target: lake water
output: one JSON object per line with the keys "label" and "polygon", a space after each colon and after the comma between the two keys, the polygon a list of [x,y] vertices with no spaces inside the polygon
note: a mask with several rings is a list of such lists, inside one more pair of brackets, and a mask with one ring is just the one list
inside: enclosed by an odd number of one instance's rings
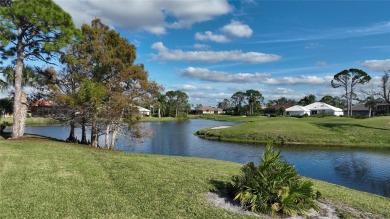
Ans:
{"label": "lake water", "polygon": [[[390,198],[390,150],[362,149],[351,148],[329,147],[287,146],[280,147],[282,156],[296,167],[298,171],[301,175],[329,182],[347,187],[380,195]],[[123,138],[118,140],[117,145],[118,150],[130,152],[197,157],[223,160],[241,163],[246,163],[251,161],[258,162],[261,154],[265,147],[261,145],[221,142],[202,139],[192,135],[198,130],[208,127],[227,125],[233,125],[236,123],[205,120],[189,120],[182,122],[169,122],[143,123],[146,129],[153,130],[154,135],[139,142],[130,141]],[[26,127],[26,133],[37,134],[43,135],[59,139],[67,139],[69,132],[69,127]],[[80,139],[80,130],[77,130],[79,137]]]}

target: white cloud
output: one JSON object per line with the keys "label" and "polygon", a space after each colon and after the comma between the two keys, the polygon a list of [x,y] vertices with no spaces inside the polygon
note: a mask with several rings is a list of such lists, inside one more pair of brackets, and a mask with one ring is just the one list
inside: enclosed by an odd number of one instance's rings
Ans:
{"label": "white cloud", "polygon": [[285,88],[279,87],[275,89],[274,92],[276,94],[290,94],[294,92],[295,91],[289,88]]}
{"label": "white cloud", "polygon": [[253,31],[248,25],[244,24],[239,21],[232,20],[230,23],[219,29],[221,31],[226,34],[226,35],[220,34],[216,34],[211,31],[206,31],[203,33],[197,32],[195,35],[195,39],[201,41],[211,41],[219,43],[225,43],[230,42],[228,35],[234,37],[238,37],[240,38],[245,37],[249,37],[252,35]]}
{"label": "white cloud", "polygon": [[[182,28],[189,27],[195,23],[211,20],[215,17],[226,14],[234,10],[229,4],[227,0],[202,0],[190,1],[172,0],[168,1],[154,0],[130,0],[85,0],[81,1],[77,0],[53,0],[66,11],[71,14],[76,25],[80,26],[84,23],[88,23],[95,18],[101,18],[103,22],[109,25],[123,28],[132,31],[137,31],[144,30],[156,34],[165,34],[167,28]],[[168,17],[173,22],[168,21]]]}
{"label": "white cloud", "polygon": [[390,22],[389,21],[385,22],[377,23],[369,26],[355,27],[343,27],[335,29],[325,30],[327,31],[312,30],[308,30],[311,32],[315,32],[316,34],[305,33],[304,35],[296,36],[274,35],[271,40],[267,40],[255,42],[253,43],[269,43],[292,42],[309,41],[320,40],[345,39],[363,37],[371,36],[376,35],[386,34],[390,33]]}
{"label": "white cloud", "polygon": [[204,44],[200,44],[196,43],[198,44],[194,44],[194,46],[192,46],[196,49],[201,50],[207,50],[211,47],[208,45]]}
{"label": "white cloud", "polygon": [[185,91],[193,91],[199,89],[197,87],[191,84],[185,84],[185,86],[184,84],[180,90]]}
{"label": "white cloud", "polygon": [[201,89],[206,90],[213,90],[215,89],[211,86],[205,86]]}
{"label": "white cloud", "polygon": [[322,77],[314,76],[302,75],[298,75],[300,76],[292,77],[273,78],[269,78],[261,83],[271,85],[320,85],[329,84],[330,86],[330,81],[333,80],[331,76]]}
{"label": "white cloud", "polygon": [[217,82],[232,83],[256,83],[256,82],[260,83],[261,81],[266,80],[266,79],[271,76],[269,74],[257,73],[253,74],[247,73],[243,73],[231,74],[226,72],[218,71],[211,71],[208,69],[204,68],[200,68],[188,67],[188,68],[182,71],[182,75],[191,78],[196,78],[205,81]]}
{"label": "white cloud", "polygon": [[231,94],[227,94],[222,92],[220,93],[207,93],[200,92],[196,93],[193,93],[192,92],[191,97],[198,98],[219,98],[217,99],[230,98],[231,96]]}
{"label": "white cloud", "polygon": [[206,92],[208,93],[200,92],[194,92],[192,93],[188,93],[188,94],[190,98],[190,102],[194,104],[201,104],[205,106],[217,106],[218,102],[220,102],[224,99],[231,99],[229,98],[233,95],[231,94],[227,94],[222,92],[218,93],[214,93]]}
{"label": "white cloud", "polygon": [[362,65],[367,68],[372,70],[379,71],[385,71],[390,70],[390,59],[386,59],[384,60],[366,60]]}
{"label": "white cloud", "polygon": [[158,43],[154,43],[151,47],[151,48],[156,50],[162,53],[169,52],[169,49],[168,48],[164,46],[162,42],[156,42]]}
{"label": "white cloud", "polygon": [[210,31],[206,31],[205,33],[201,33],[197,32],[195,35],[195,39],[197,40],[204,41],[211,41],[219,43],[225,43],[230,41],[226,36],[222,35],[214,34],[214,33]]}
{"label": "white cloud", "polygon": [[238,37],[249,37],[252,35],[253,31],[248,25],[244,24],[239,21],[232,20],[230,24],[225,25],[221,30],[226,33],[233,36]]}
{"label": "white cloud", "polygon": [[206,68],[201,68],[189,67],[181,71],[181,73],[184,77],[195,78],[204,81],[216,82],[227,83],[257,83],[267,85],[325,85],[329,84],[333,76],[317,77],[319,76],[302,75],[294,77],[289,77],[273,78],[271,74],[263,73],[232,73],[220,71],[212,71]]}
{"label": "white cloud", "polygon": [[208,62],[215,62],[234,61],[252,63],[264,63],[269,62],[281,60],[281,56],[272,54],[267,54],[256,52],[244,52],[240,50],[222,51],[189,51],[175,50],[171,50],[164,46],[162,42],[157,42],[152,45],[152,48],[158,51],[158,54],[152,54],[152,57],[157,60],[176,61],[185,61]]}

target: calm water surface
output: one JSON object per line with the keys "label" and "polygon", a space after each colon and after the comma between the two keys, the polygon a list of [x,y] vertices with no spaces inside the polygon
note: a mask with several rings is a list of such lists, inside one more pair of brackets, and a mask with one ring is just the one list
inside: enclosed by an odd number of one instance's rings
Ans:
{"label": "calm water surface", "polygon": [[[381,195],[386,197],[390,197],[390,150],[373,150],[327,147],[317,147],[297,146],[291,147],[285,146],[280,148],[282,151],[282,156],[295,166],[301,175],[325,181],[355,189]],[[264,146],[252,144],[231,143],[207,140],[199,138],[192,134],[199,130],[208,127],[227,125],[232,125],[236,123],[205,120],[191,120],[183,122],[144,123],[145,128],[153,130],[154,134],[152,137],[146,139],[142,142],[131,142],[123,138],[118,140],[116,149],[128,152],[184,156],[207,158],[246,163],[251,161],[258,162],[260,156],[264,149]],[[25,133],[38,134],[60,139],[66,139],[69,132],[69,127],[27,127]]]}

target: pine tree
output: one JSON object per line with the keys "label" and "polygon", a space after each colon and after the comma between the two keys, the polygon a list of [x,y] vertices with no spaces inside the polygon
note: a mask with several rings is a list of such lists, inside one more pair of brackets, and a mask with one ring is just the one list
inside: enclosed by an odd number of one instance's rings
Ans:
{"label": "pine tree", "polygon": [[26,107],[23,106],[22,74],[25,60],[30,60],[34,61],[39,60],[48,63],[58,54],[59,50],[65,46],[72,40],[72,36],[77,32],[75,28],[70,15],[65,12],[56,4],[51,0],[16,0],[12,1],[4,1],[0,6],[0,50],[2,59],[11,59],[15,64],[15,83],[14,106],[13,121],[12,138],[20,138],[24,133],[24,118],[26,115]]}

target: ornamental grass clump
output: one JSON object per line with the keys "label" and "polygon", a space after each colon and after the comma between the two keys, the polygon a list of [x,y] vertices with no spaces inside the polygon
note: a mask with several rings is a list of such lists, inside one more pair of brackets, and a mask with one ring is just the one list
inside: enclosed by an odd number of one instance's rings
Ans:
{"label": "ornamental grass clump", "polygon": [[310,209],[318,210],[318,206],[315,200],[320,196],[319,192],[315,193],[312,187],[313,183],[310,181],[301,179],[293,165],[280,159],[280,150],[274,150],[272,145],[267,145],[265,152],[262,155],[260,163],[258,166],[251,162],[243,166],[241,175],[236,175],[232,177],[232,186],[235,193],[235,200],[239,200],[243,207],[251,211],[274,215],[285,216],[291,215],[295,216],[299,214],[308,215]]}

